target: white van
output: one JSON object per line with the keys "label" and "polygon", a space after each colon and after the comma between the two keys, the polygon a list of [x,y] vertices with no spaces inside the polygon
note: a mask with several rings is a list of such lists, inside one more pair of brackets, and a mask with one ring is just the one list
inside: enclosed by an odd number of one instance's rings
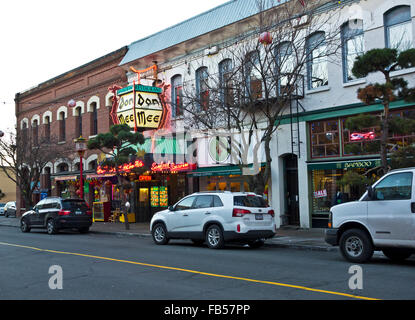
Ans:
{"label": "white van", "polygon": [[405,168],[391,171],[370,187],[358,201],[345,203],[331,207],[329,218],[329,229],[326,230],[325,241],[334,246],[339,245],[342,254],[348,261],[360,263],[367,261],[372,257],[374,251],[380,250],[389,258],[395,260],[402,260],[406,259],[415,252],[415,168]]}

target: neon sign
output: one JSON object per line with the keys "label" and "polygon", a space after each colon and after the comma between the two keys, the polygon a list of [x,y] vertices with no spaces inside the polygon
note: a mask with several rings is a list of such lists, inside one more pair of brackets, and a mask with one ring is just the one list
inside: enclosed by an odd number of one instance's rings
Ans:
{"label": "neon sign", "polygon": [[[127,173],[131,171],[131,170],[135,168],[139,168],[144,167],[144,165],[143,161],[139,160],[134,161],[136,162],[130,163],[129,163],[118,166],[118,172]],[[97,170],[97,174],[104,174],[111,173],[115,173],[117,172],[116,168],[108,168],[108,166],[98,166]]]}
{"label": "neon sign", "polygon": [[354,132],[350,134],[350,141],[355,141],[368,140],[372,140],[376,138],[376,136],[374,132],[372,131],[370,132],[364,133]]}
{"label": "neon sign", "polygon": [[154,162],[151,168],[151,171],[156,172],[175,172],[182,171],[191,170],[195,168],[195,164],[184,163],[176,164],[173,162],[162,163],[158,164]]}

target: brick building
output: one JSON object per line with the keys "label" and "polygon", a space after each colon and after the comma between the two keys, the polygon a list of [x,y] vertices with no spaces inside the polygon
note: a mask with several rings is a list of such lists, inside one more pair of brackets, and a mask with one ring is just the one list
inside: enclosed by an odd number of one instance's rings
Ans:
{"label": "brick building", "polygon": [[[113,85],[125,86],[127,82],[125,72],[118,66],[128,47],[124,47],[42,83],[31,89],[15,94],[15,109],[18,134],[26,130],[32,135],[55,137],[59,145],[66,145],[74,150],[73,154],[64,159],[57,159],[51,162],[44,168],[40,181],[40,185],[34,196],[35,203],[41,196],[52,195],[60,195],[62,187],[58,182],[73,181],[79,174],[79,157],[75,151],[74,139],[81,137],[89,138],[103,132],[107,132],[112,124],[109,114],[112,104],[111,95],[107,88]],[[97,151],[86,151],[83,161],[83,166],[86,173],[95,171],[98,156]],[[19,190],[17,187],[17,209],[26,208]],[[67,106],[70,99],[76,102],[74,107]]]}

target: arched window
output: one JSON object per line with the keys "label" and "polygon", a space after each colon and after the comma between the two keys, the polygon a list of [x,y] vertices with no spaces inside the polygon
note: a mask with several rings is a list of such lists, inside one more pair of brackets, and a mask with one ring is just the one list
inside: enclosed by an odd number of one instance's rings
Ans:
{"label": "arched window", "polygon": [[76,138],[82,136],[82,108],[80,107],[76,107],[75,111],[76,123],[75,132]]}
{"label": "arched window", "polygon": [[413,47],[412,27],[411,18],[411,13],[410,6],[403,5],[395,7],[389,10],[384,14],[385,36],[386,48],[394,48],[400,51],[404,51]]}
{"label": "arched window", "polygon": [[63,111],[59,113],[59,141],[61,142],[66,141],[66,121],[65,116],[66,116],[64,111]]}
{"label": "arched window", "polygon": [[93,136],[98,134],[98,111],[97,104],[96,102],[92,102],[90,108],[91,106],[92,113],[91,111],[90,122],[90,126],[91,130],[90,131],[90,135]]}
{"label": "arched window", "polygon": [[91,161],[90,161],[88,166],[88,170],[95,170],[97,167],[97,160],[93,160]]}
{"label": "arched window", "polygon": [[44,133],[45,139],[48,143],[50,140],[50,127],[51,123],[50,118],[51,117],[47,116],[43,119],[45,119],[44,126]]}
{"label": "arched window", "polygon": [[220,92],[220,96],[221,100],[225,105],[230,106],[228,105],[233,105],[234,101],[233,83],[232,78],[233,64],[231,59],[224,59],[226,60],[222,60],[219,64],[219,72]]}
{"label": "arched window", "polygon": [[208,75],[208,68],[206,67],[200,67],[200,68],[196,70],[196,87],[197,97],[199,108],[203,108],[203,110],[207,110],[209,106],[209,96]]}
{"label": "arched window", "polygon": [[295,68],[295,57],[293,53],[293,47],[291,42],[286,41],[281,43],[276,49],[277,65],[278,71],[277,69],[277,74],[279,74],[279,81],[278,86],[279,90],[279,94],[283,94],[289,90],[288,86],[292,81],[293,77],[293,73]]}
{"label": "arched window", "polygon": [[358,19],[354,19],[349,21],[342,25],[341,29],[342,49],[342,56],[343,70],[344,82],[355,80],[357,78],[352,74],[352,70],[356,57],[364,53],[364,40],[363,25],[363,21]]}
{"label": "arched window", "polygon": [[67,163],[60,163],[57,168],[59,170],[56,170],[60,173],[63,172],[67,172],[69,171],[69,167]]}
{"label": "arched window", "polygon": [[32,126],[32,133],[33,145],[37,146],[38,144],[38,121],[36,118],[34,121],[33,119]]}
{"label": "arched window", "polygon": [[259,51],[254,51],[247,54],[246,59],[246,86],[247,92],[251,99],[258,99],[262,98],[262,74],[261,69]]}
{"label": "arched window", "polygon": [[328,66],[327,62],[325,34],[324,32],[316,32],[308,37],[306,41],[307,67],[308,89],[313,89],[328,85]]}
{"label": "arched window", "polygon": [[172,117],[175,118],[175,117],[183,115],[183,103],[182,98],[183,98],[182,94],[183,92],[182,76],[180,75],[176,75],[171,78],[171,103]]}

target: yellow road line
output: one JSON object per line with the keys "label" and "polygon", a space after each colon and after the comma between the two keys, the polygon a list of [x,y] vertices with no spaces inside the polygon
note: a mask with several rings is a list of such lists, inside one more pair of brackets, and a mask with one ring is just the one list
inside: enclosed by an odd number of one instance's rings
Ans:
{"label": "yellow road line", "polygon": [[0,245],[17,247],[29,249],[38,251],[45,252],[78,256],[92,258],[102,260],[118,262],[149,267],[178,271],[202,275],[213,277],[231,279],[244,281],[249,282],[273,285],[282,287],[293,288],[308,291],[328,294],[340,296],[357,299],[370,300],[379,300],[381,299],[372,298],[344,293],[340,292],[330,291],[306,287],[304,286],[294,285],[269,281],[259,280],[247,278],[223,275],[187,269],[152,264],[140,262],[125,260],[111,258],[91,255],[87,254],[59,251],[47,249],[43,249],[29,246],[0,242]]}

